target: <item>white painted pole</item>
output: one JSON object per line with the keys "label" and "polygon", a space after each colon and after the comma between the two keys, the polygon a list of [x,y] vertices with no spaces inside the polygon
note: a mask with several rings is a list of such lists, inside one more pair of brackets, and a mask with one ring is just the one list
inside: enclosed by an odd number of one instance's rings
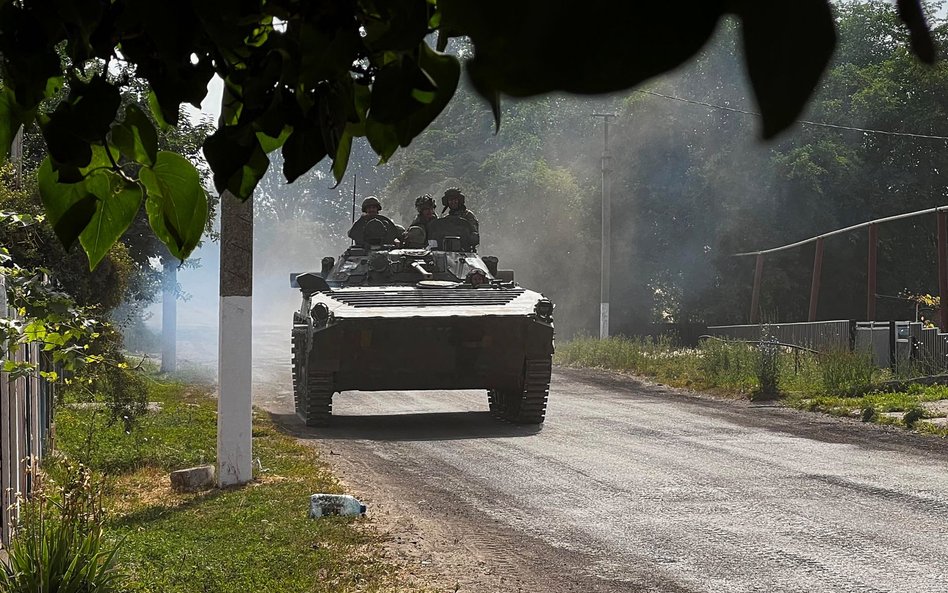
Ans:
{"label": "white painted pole", "polygon": [[161,341],[162,345],[161,356],[161,372],[176,372],[176,320],[177,298],[177,263],[171,255],[166,253],[163,265],[162,284],[162,320]]}
{"label": "white painted pole", "polygon": [[[253,210],[252,197],[242,202],[226,191],[221,196],[220,308],[219,315],[218,417],[217,468],[218,483],[221,487],[246,483],[252,479],[252,283],[253,261]],[[221,125],[225,125],[233,116],[232,98],[225,85],[222,102]]]}

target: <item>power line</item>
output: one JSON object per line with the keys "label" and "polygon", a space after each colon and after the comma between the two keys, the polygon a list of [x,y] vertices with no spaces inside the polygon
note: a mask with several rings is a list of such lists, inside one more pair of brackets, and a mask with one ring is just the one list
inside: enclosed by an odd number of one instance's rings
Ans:
{"label": "power line", "polygon": [[[922,134],[871,129],[805,120],[798,120],[799,123],[812,126],[874,134],[936,140],[948,140],[948,136]],[[637,92],[680,102],[731,112],[761,117],[761,113],[752,111],[724,106],[665,94],[648,90],[637,90]]]}

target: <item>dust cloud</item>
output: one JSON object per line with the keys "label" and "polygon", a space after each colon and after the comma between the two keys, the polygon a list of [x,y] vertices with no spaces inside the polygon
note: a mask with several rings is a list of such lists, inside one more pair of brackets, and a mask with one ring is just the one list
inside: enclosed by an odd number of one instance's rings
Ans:
{"label": "dust cloud", "polygon": [[[283,180],[278,152],[255,195],[254,312],[254,352],[275,363],[288,364],[292,313],[300,306],[299,293],[288,285],[289,273],[318,269],[322,256],[338,256],[349,243],[346,234],[352,220],[354,184],[357,203],[370,194],[382,198],[384,214],[405,225],[414,216],[413,199],[428,192],[438,199],[448,187],[460,186],[481,223],[481,254],[498,256],[501,269],[513,269],[519,284],[543,293],[556,303],[557,339],[599,332],[602,120],[593,114],[611,113],[609,175],[612,181],[612,333],[633,333],[644,324],[661,320],[691,321],[709,309],[702,299],[721,282],[715,271],[722,258],[747,242],[761,240],[729,229],[729,211],[768,214],[776,207],[755,167],[770,151],[758,141],[758,119],[669,99],[680,95],[711,103],[745,107],[753,104],[740,61],[735,55],[734,34],[727,34],[691,66],[648,83],[643,90],[600,98],[553,96],[505,103],[500,132],[495,134],[493,118],[481,99],[463,84],[449,108],[421,135],[383,166],[365,142],[355,142],[346,177],[336,188],[326,162],[290,186]],[[207,241],[195,254],[201,265],[179,271],[179,284],[190,299],[178,303],[179,359],[216,372],[218,303],[219,244]],[[747,273],[736,263],[727,263],[739,283]],[[160,329],[159,305],[148,323]]]}

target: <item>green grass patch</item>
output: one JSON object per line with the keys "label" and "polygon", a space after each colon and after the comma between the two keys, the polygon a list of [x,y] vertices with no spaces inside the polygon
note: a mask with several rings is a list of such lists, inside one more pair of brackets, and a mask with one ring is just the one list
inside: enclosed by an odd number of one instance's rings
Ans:
{"label": "green grass patch", "polygon": [[137,592],[303,592],[416,590],[401,578],[398,567],[384,555],[382,538],[363,519],[343,518],[308,519],[308,495],[317,492],[341,492],[340,485],[313,449],[280,432],[263,412],[254,411],[253,454],[257,459],[254,481],[243,487],[189,494],[171,492],[168,471],[216,461],[216,401],[210,398],[209,388],[170,382],[153,382],[148,399],[160,402],[162,410],[145,415],[129,433],[121,421],[110,423],[102,411],[62,408],[57,411],[57,447],[71,458],[84,462],[106,478],[105,503],[109,515],[105,525],[109,537],[121,543],[118,559],[128,591]]}
{"label": "green grass patch", "polygon": [[[642,375],[666,384],[739,396],[753,396],[775,385],[782,400],[791,407],[841,416],[855,417],[872,422],[909,425],[923,431],[948,436],[948,430],[917,421],[933,416],[922,404],[948,399],[948,387],[912,385],[903,390],[886,390],[880,387],[895,376],[890,371],[875,367],[868,355],[849,351],[814,353],[780,347],[710,339],[695,349],[676,348],[668,339],[653,339],[614,337],[609,339],[581,338],[557,345],[554,361],[563,366],[610,369]],[[887,417],[886,412],[905,412],[907,422]]]}

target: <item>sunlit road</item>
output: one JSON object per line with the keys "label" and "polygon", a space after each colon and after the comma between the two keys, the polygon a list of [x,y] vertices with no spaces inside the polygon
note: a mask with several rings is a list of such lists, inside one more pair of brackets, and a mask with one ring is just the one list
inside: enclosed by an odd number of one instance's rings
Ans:
{"label": "sunlit road", "polygon": [[[459,585],[461,591],[649,591],[948,592],[948,448],[944,441],[774,408],[683,396],[594,373],[559,371],[554,376],[547,423],[539,430],[496,421],[486,413],[486,395],[478,392],[346,393],[335,396],[334,424],[328,429],[305,429],[290,415],[276,415],[299,435],[317,440],[349,484],[369,500],[370,513],[383,511],[396,524],[412,523],[420,541],[412,541],[419,571]],[[288,410],[285,358],[260,356],[255,365],[270,379],[258,385],[259,403],[277,412]]]}

